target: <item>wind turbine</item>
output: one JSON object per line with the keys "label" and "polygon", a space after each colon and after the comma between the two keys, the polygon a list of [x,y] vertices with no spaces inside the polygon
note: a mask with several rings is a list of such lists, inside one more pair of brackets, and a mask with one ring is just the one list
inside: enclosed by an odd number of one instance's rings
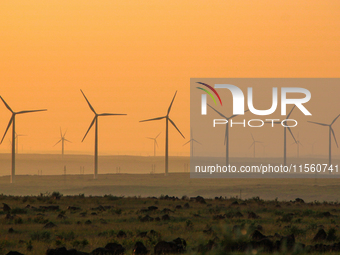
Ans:
{"label": "wind turbine", "polygon": [[335,142],[338,148],[338,145],[333,128],[332,127],[332,126],[335,122],[340,116],[340,113],[332,122],[331,124],[327,124],[315,122],[309,121],[307,122],[323,126],[329,127],[329,168],[331,165],[331,159],[332,145],[331,147],[332,143],[332,135],[333,135]]}
{"label": "wind turbine", "polygon": [[262,144],[262,142],[260,141],[256,141],[253,136],[251,132],[251,135],[253,142],[249,148],[250,149],[252,147],[254,147],[254,159],[256,155],[255,152],[256,154],[256,143],[258,143]]}
{"label": "wind turbine", "polygon": [[184,146],[189,143],[191,143],[191,155],[193,158],[194,154],[194,142],[198,143],[198,144],[202,145],[202,144],[193,138],[193,134],[192,129],[190,135],[191,135],[190,140],[183,145]]}
{"label": "wind turbine", "polygon": [[304,145],[300,142],[299,137],[299,132],[298,135],[296,142],[295,141],[292,145],[296,144],[297,146],[297,158],[299,158],[300,144],[302,146]]}
{"label": "wind turbine", "polygon": [[147,137],[145,138],[150,139],[154,141],[154,156],[156,156],[156,145],[158,147],[157,139],[158,137],[161,133],[161,131],[155,138]]}
{"label": "wind turbine", "polygon": [[65,136],[67,131],[67,129],[63,135],[62,132],[61,127],[60,129],[60,137],[61,137],[60,139],[53,147],[60,143],[61,141],[62,145],[62,157],[64,157],[64,143],[65,141],[71,143],[73,143],[65,138]]}
{"label": "wind turbine", "polygon": [[12,157],[11,174],[11,178],[10,183],[14,183],[15,175],[15,155],[16,149],[15,151],[16,146],[15,142],[16,138],[15,125],[15,119],[16,115],[30,113],[34,112],[47,111],[46,109],[36,110],[28,110],[16,112],[15,113],[0,95],[1,100],[2,100],[6,107],[12,114],[12,116],[7,127],[3,137],[0,144],[2,143],[7,133],[7,132],[11,125],[12,125]]}
{"label": "wind turbine", "polygon": [[103,116],[111,116],[124,115],[128,115],[126,114],[121,114],[103,113],[100,114],[96,113],[96,112],[86,97],[82,90],[81,91],[91,110],[95,115],[85,135],[82,140],[82,142],[83,142],[91,128],[95,123],[95,144],[94,163],[94,179],[97,179],[98,169],[98,117]]}
{"label": "wind turbine", "polygon": [[272,124],[278,124],[282,125],[283,122],[285,124],[284,129],[284,166],[286,166],[287,156],[287,128],[290,133],[295,142],[296,142],[296,140],[290,128],[291,127],[288,127],[286,123],[293,111],[295,107],[295,104],[294,106],[290,112],[286,117],[286,119],[281,122],[274,122],[273,120]]}
{"label": "wind turbine", "polygon": [[[218,114],[222,117],[226,119],[228,122],[226,125],[225,139],[224,143],[226,146],[226,165],[228,168],[229,164],[229,125],[229,120],[239,115],[233,115],[229,117],[227,117],[218,111],[208,104],[209,107],[211,108]],[[248,110],[244,111],[246,112],[250,111]]]}
{"label": "wind turbine", "polygon": [[169,121],[177,130],[181,135],[184,139],[185,138],[183,135],[172,120],[171,120],[169,116],[171,108],[177,93],[177,91],[176,91],[174,96],[168,109],[167,114],[168,115],[160,117],[149,119],[148,119],[140,121],[141,122],[152,121],[157,120],[166,119],[166,131],[165,156],[165,175],[169,174],[168,173],[168,129]]}
{"label": "wind turbine", "polygon": [[18,143],[19,137],[23,136],[27,136],[25,135],[15,133],[16,145],[16,154],[18,154],[18,150],[19,148]]}

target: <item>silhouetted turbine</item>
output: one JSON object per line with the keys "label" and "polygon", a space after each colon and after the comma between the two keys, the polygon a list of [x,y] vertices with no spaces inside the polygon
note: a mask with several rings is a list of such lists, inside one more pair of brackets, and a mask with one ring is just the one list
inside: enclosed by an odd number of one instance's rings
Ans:
{"label": "silhouetted turbine", "polygon": [[335,122],[340,116],[340,113],[332,122],[331,124],[327,124],[315,122],[309,121],[307,122],[323,126],[329,127],[329,165],[328,167],[332,166],[331,165],[331,160],[332,162],[331,158],[332,146],[331,147],[332,143],[332,134],[333,136],[335,141],[338,148],[338,145],[333,128],[332,127],[332,126]]}
{"label": "silhouetted turbine", "polygon": [[[229,124],[229,120],[239,115],[233,115],[229,117],[227,117],[218,111],[208,104],[209,107],[211,108],[218,114],[222,117],[226,119],[228,122],[226,125],[226,129],[225,136],[224,144],[226,145],[226,166],[229,166]],[[250,111],[248,110],[244,111],[246,112]]]}
{"label": "silhouetted turbine", "polygon": [[16,141],[16,154],[18,154],[18,150],[19,146],[18,145],[19,137],[23,136],[27,136],[26,135],[18,134],[16,133],[15,137]]}
{"label": "silhouetted turbine", "polygon": [[191,155],[193,158],[194,154],[194,142],[198,143],[198,144],[202,145],[202,144],[193,138],[193,133],[191,129],[190,136],[190,140],[183,145],[184,146],[189,143],[191,143]]}
{"label": "silhouetted turbine", "polygon": [[251,135],[253,142],[249,148],[250,149],[252,147],[254,147],[254,159],[255,157],[256,153],[255,155],[256,151],[256,143],[258,143],[262,144],[264,142],[258,141],[256,141],[253,136],[251,133]]}
{"label": "silhouetted turbine", "polygon": [[161,131],[155,138],[147,137],[145,138],[150,139],[154,141],[154,156],[156,156],[156,145],[158,147],[157,139],[158,137],[161,133]]}
{"label": "silhouetted turbine", "polygon": [[91,128],[95,123],[95,145],[94,164],[94,179],[97,179],[98,169],[98,117],[101,116],[111,116],[124,115],[128,115],[126,114],[121,114],[105,113],[97,114],[96,112],[86,97],[82,90],[81,91],[91,110],[95,115],[95,116],[92,121],[89,128],[86,133],[82,140],[82,142],[83,142]]}
{"label": "silhouetted turbine", "polygon": [[169,174],[168,173],[168,124],[169,120],[170,122],[182,136],[184,138],[185,138],[183,135],[172,120],[170,119],[169,114],[173,103],[176,95],[177,94],[177,90],[174,96],[168,109],[167,114],[166,116],[154,118],[152,119],[148,119],[140,121],[141,122],[152,121],[157,120],[166,119],[166,135],[165,152],[165,175]]}
{"label": "silhouetted turbine", "polygon": [[[287,128],[293,138],[296,143],[296,140],[289,126],[288,128],[286,123],[293,111],[295,107],[295,104],[294,106],[290,112],[286,117],[286,118],[282,123],[280,122],[272,122],[275,124],[280,124],[284,123],[285,127],[284,125],[284,166],[286,166],[287,152],[287,140],[286,138],[287,134],[286,136]],[[270,121],[269,123],[271,123]]]}
{"label": "silhouetted turbine", "polygon": [[293,145],[296,144],[297,146],[297,158],[299,158],[300,144],[302,146],[304,145],[300,142],[299,137],[299,132],[298,135],[296,142],[293,143]]}
{"label": "silhouetted turbine", "polygon": [[12,114],[12,116],[7,127],[3,137],[0,144],[2,143],[7,133],[7,132],[11,125],[12,125],[12,159],[11,174],[11,178],[10,182],[13,183],[14,183],[15,175],[15,156],[16,152],[15,148],[16,146],[15,142],[16,138],[15,125],[15,118],[17,114],[21,114],[30,113],[34,112],[47,111],[46,109],[38,110],[30,110],[15,112],[13,111],[1,96],[0,95],[1,100],[2,100],[6,107]]}
{"label": "silhouetted turbine", "polygon": [[63,135],[62,132],[61,127],[60,129],[60,136],[61,138],[53,147],[60,143],[61,141],[62,145],[62,157],[64,157],[64,142],[66,142],[73,143],[65,138],[65,136],[67,131],[67,129]]}

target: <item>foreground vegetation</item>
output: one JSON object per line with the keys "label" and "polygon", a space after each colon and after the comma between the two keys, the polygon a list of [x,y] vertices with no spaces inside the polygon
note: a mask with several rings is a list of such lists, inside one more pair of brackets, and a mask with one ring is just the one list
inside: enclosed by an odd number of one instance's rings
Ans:
{"label": "foreground vegetation", "polygon": [[[336,202],[326,202],[322,203],[317,201],[306,203],[301,199],[290,201],[264,201],[258,197],[242,200],[235,198],[216,197],[215,199],[205,199],[199,196],[192,198],[184,196],[180,198],[167,196],[143,198],[137,197],[126,198],[109,195],[94,197],[86,197],[82,194],[75,196],[63,196],[58,191],[34,196],[21,197],[0,195],[0,203],[4,203],[3,210],[0,210],[0,255],[13,251],[31,255],[46,254],[47,250],[63,247],[69,250],[76,249],[67,253],[56,253],[50,250],[48,254],[122,254],[145,254],[146,250],[149,254],[162,253],[168,251],[175,253],[198,254],[313,254],[321,253],[340,254],[339,218],[340,214],[340,204]],[[120,249],[110,253],[109,249],[96,249],[105,246],[109,243],[121,244]]]}

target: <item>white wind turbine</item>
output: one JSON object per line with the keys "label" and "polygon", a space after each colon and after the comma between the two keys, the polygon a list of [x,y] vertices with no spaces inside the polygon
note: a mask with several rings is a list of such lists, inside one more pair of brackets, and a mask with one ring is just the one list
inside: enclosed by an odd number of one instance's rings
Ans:
{"label": "white wind turbine", "polygon": [[16,145],[15,140],[16,142],[16,136],[15,125],[16,115],[43,111],[47,111],[46,109],[38,110],[28,110],[16,112],[15,113],[0,95],[1,100],[2,100],[6,107],[12,114],[12,116],[7,127],[3,137],[0,144],[2,143],[7,133],[7,132],[11,125],[12,125],[12,155],[11,174],[11,178],[10,182],[13,183],[14,183],[15,175],[15,165]]}
{"label": "white wind turbine", "polygon": [[262,141],[258,141],[254,139],[254,138],[252,134],[251,135],[253,142],[249,148],[249,150],[252,146],[254,149],[253,156],[255,159],[256,155],[256,145],[257,143],[262,144],[263,142]]}
{"label": "white wind turbine", "polygon": [[85,135],[82,140],[82,142],[83,142],[91,128],[95,123],[95,144],[94,163],[94,179],[97,179],[98,171],[98,117],[103,116],[111,116],[124,115],[128,115],[126,114],[121,114],[103,113],[100,114],[96,113],[96,112],[86,97],[82,90],[81,91],[91,110],[95,115]]}
{"label": "white wind turbine", "polygon": [[66,139],[65,136],[67,132],[67,129],[63,135],[62,132],[61,127],[60,129],[60,139],[53,147],[55,146],[61,142],[62,144],[62,157],[64,157],[64,143],[67,142],[72,143],[72,142]]}
{"label": "white wind turbine", "polygon": [[297,158],[299,158],[300,154],[300,144],[302,146],[304,145],[300,142],[299,137],[299,132],[297,138],[296,142],[295,142],[291,145],[296,145],[297,147]]}
{"label": "white wind turbine", "polygon": [[[287,121],[292,113],[295,107],[295,104],[294,106],[290,112],[287,116],[286,119],[281,122],[271,122],[274,124],[278,124],[282,125],[283,122],[284,124],[284,166],[288,165],[287,164],[287,128],[290,133],[295,142],[296,142],[296,140],[289,126],[287,126]],[[271,123],[270,121],[269,123]]]}
{"label": "white wind turbine", "polygon": [[340,116],[340,113],[332,122],[331,124],[327,124],[321,123],[316,122],[308,121],[310,123],[319,125],[328,127],[329,129],[329,167],[331,166],[332,158],[332,135],[333,135],[335,142],[338,148],[338,145],[333,128],[332,127],[332,126],[335,122]]}
{"label": "white wind turbine", "polygon": [[144,122],[158,120],[165,119],[166,121],[166,132],[165,149],[165,175],[169,174],[168,173],[168,135],[168,128],[169,122],[172,124],[181,135],[184,139],[185,138],[183,135],[172,120],[171,120],[169,116],[171,109],[173,103],[177,93],[177,90],[171,102],[166,115],[165,116],[149,119],[143,120],[139,122]]}
{"label": "white wind turbine", "polygon": [[201,145],[202,145],[202,144],[193,138],[193,131],[191,130],[190,136],[191,136],[189,141],[184,144],[183,146],[184,146],[189,143],[191,144],[191,155],[193,158],[194,154],[194,144],[195,142]]}
{"label": "white wind turbine", "polygon": [[145,138],[150,139],[154,141],[154,158],[156,155],[156,145],[158,147],[157,139],[158,137],[161,133],[161,131],[157,136],[153,138],[151,137],[147,137]]}
{"label": "white wind turbine", "polygon": [[[219,115],[227,120],[228,120],[228,123],[226,125],[225,138],[224,143],[226,146],[226,166],[229,166],[229,125],[229,120],[239,115],[233,115],[229,117],[227,117],[218,111],[208,104],[208,106],[212,109]],[[244,111],[246,112],[250,111],[248,110]]]}

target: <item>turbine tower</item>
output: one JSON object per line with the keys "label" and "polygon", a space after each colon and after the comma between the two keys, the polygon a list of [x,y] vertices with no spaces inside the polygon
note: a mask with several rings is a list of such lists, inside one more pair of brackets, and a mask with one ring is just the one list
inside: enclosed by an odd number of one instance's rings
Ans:
{"label": "turbine tower", "polygon": [[190,140],[183,145],[184,146],[189,143],[191,143],[191,155],[193,158],[194,154],[194,142],[198,143],[198,144],[202,145],[202,144],[193,138],[193,134],[192,129],[190,135],[191,135]]}
{"label": "turbine tower", "polygon": [[338,148],[338,145],[333,128],[332,127],[332,126],[335,122],[340,116],[340,113],[332,122],[331,124],[327,124],[315,122],[309,121],[307,122],[323,126],[329,127],[329,167],[331,166],[332,158],[331,160],[332,146],[332,135],[333,135],[335,142]]}
{"label": "turbine tower", "polygon": [[286,119],[281,122],[268,122],[274,124],[278,124],[282,125],[283,122],[285,126],[284,127],[284,166],[286,166],[287,156],[287,128],[290,133],[296,144],[296,140],[290,128],[291,127],[288,127],[286,123],[293,111],[295,107],[295,104],[294,106],[290,112],[286,117]]}
{"label": "turbine tower", "polygon": [[64,142],[66,142],[73,143],[65,138],[65,136],[67,131],[67,129],[63,135],[62,132],[61,127],[60,129],[60,137],[61,137],[60,139],[53,147],[60,143],[61,141],[62,145],[62,159],[64,156]]}
{"label": "turbine tower", "polygon": [[95,144],[94,163],[94,179],[97,179],[98,169],[98,117],[103,116],[111,116],[124,115],[128,115],[126,114],[122,114],[104,113],[98,114],[94,109],[86,97],[82,90],[81,91],[91,110],[95,115],[85,135],[82,140],[82,142],[83,142],[91,128],[95,123]]}
{"label": "turbine tower", "polygon": [[157,120],[166,119],[166,132],[165,149],[165,175],[169,174],[168,173],[168,128],[169,122],[172,124],[181,135],[184,139],[185,138],[183,135],[172,120],[171,120],[169,116],[171,108],[177,93],[177,91],[176,91],[174,96],[168,109],[167,114],[168,115],[160,117],[139,121],[141,122],[152,121]]}
{"label": "turbine tower", "polygon": [[256,141],[253,136],[251,132],[251,135],[253,142],[249,148],[250,149],[252,147],[254,147],[254,159],[256,156],[256,143],[258,143],[262,144],[262,142],[260,141]]}
{"label": "turbine tower", "polygon": [[15,165],[16,143],[15,120],[16,115],[30,113],[34,112],[47,111],[46,109],[36,110],[28,110],[16,112],[15,113],[0,95],[1,100],[2,100],[6,107],[12,114],[12,116],[7,127],[3,137],[0,144],[2,143],[7,133],[7,132],[11,125],[12,125],[12,154],[11,175],[10,183],[14,183],[15,179]]}
{"label": "turbine tower", "polygon": [[[226,119],[228,122],[226,125],[226,129],[225,136],[224,144],[226,145],[226,165],[228,168],[229,164],[229,125],[229,120],[239,115],[233,115],[229,117],[227,117],[218,111],[208,104],[209,107],[211,108],[218,114],[222,117]],[[250,111],[248,110],[244,111],[246,112]]]}
{"label": "turbine tower", "polygon": [[296,144],[297,146],[297,158],[299,158],[300,152],[300,144],[302,146],[304,145],[300,142],[299,137],[299,132],[298,135],[296,142],[295,141],[292,145]]}
{"label": "turbine tower", "polygon": [[161,133],[161,131],[155,138],[147,137],[145,138],[150,139],[154,141],[154,158],[156,155],[156,145],[158,147],[157,139],[158,137]]}

